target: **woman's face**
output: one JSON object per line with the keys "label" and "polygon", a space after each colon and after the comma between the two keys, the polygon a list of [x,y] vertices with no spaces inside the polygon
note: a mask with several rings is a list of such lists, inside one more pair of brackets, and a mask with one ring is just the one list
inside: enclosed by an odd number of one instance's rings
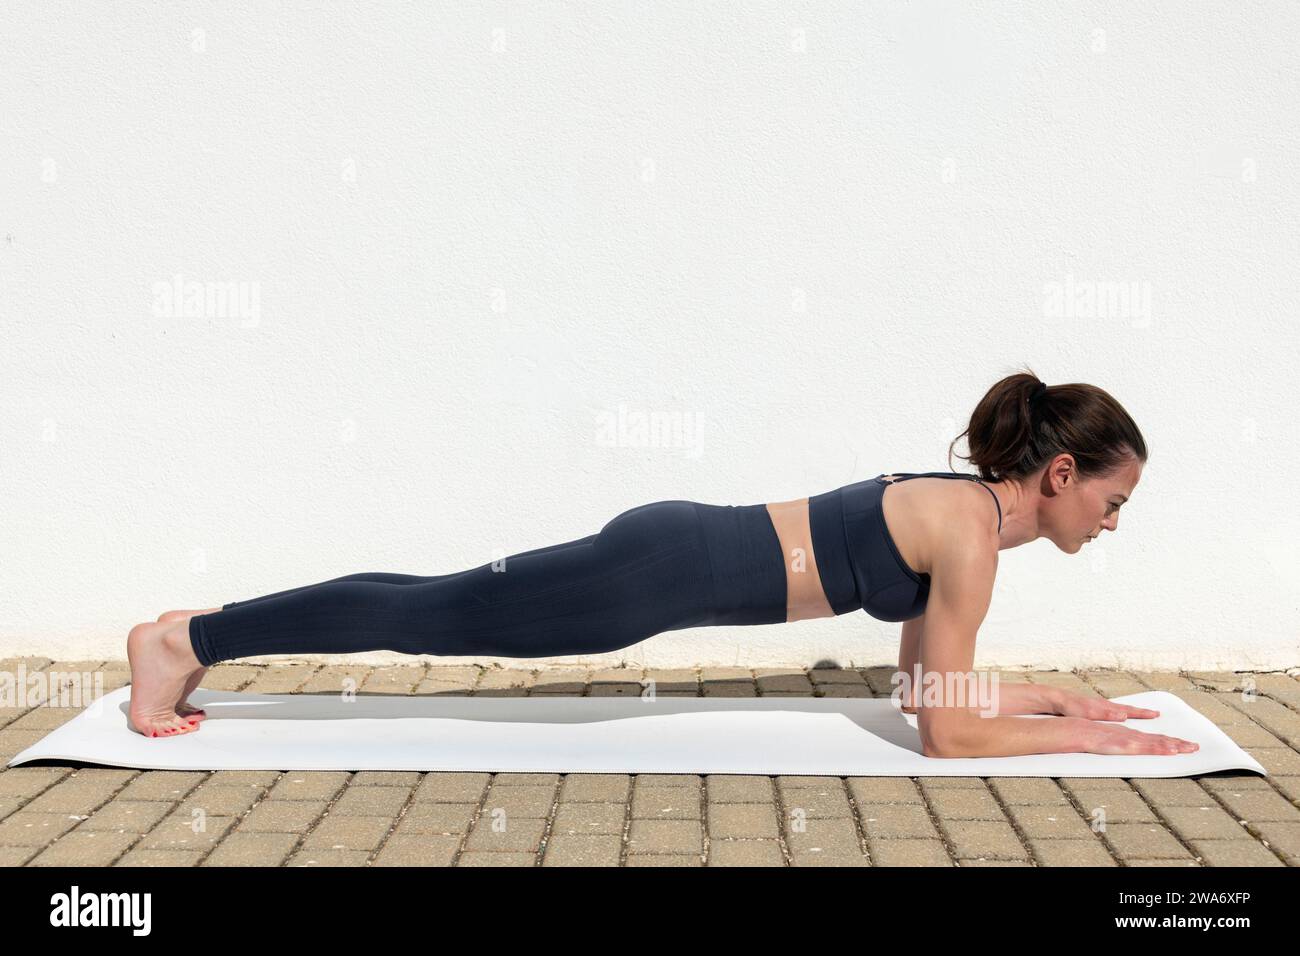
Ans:
{"label": "woman's face", "polygon": [[1055,461],[1045,469],[1043,481],[1044,499],[1043,519],[1040,524],[1046,534],[1063,552],[1075,553],[1104,530],[1117,531],[1120,510],[1140,479],[1143,463],[1133,460],[1110,474],[1088,479],[1079,479],[1071,458],[1064,455],[1062,461]]}

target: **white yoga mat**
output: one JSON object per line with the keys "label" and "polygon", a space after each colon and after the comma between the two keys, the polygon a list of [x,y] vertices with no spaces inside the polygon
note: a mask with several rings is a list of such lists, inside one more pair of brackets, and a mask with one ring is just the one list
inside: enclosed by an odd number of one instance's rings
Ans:
{"label": "white yoga mat", "polygon": [[131,768],[190,770],[361,770],[873,776],[1177,777],[1230,769],[1267,772],[1210,721],[1173,694],[1154,690],[1115,698],[1116,702],[1160,710],[1158,718],[1127,721],[1127,726],[1199,742],[1198,752],[1168,756],[1061,754],[953,759],[923,757],[914,715],[904,714],[887,698],[486,697],[365,695],[276,695],[197,690],[189,699],[209,714],[198,731],[173,737],[148,739],[128,729],[129,685],[109,693],[8,762],[12,766],[43,758]]}

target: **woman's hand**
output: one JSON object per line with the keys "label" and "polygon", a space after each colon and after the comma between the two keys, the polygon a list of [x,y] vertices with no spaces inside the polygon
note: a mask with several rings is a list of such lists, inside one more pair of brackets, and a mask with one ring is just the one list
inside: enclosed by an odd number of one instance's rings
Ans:
{"label": "woman's hand", "polygon": [[1125,704],[1118,704],[1101,697],[1088,697],[1073,691],[1058,690],[1052,699],[1053,710],[1049,713],[1059,714],[1063,717],[1082,717],[1092,721],[1125,721],[1132,717],[1144,719],[1160,716],[1160,711],[1149,708],[1138,708]]}
{"label": "woman's hand", "polygon": [[1109,700],[1081,695],[1073,692],[1058,689],[1053,698],[1053,709],[1051,713],[1063,716],[1078,717],[1096,721],[1116,721],[1121,722],[1131,718],[1147,719],[1159,716],[1159,711],[1117,703]]}
{"label": "woman's hand", "polygon": [[1176,737],[1144,732],[1102,722],[1095,723],[1090,722],[1081,724],[1078,730],[1082,752],[1111,755],[1174,755],[1199,751],[1199,744]]}
{"label": "woman's hand", "polygon": [[1199,744],[1172,736],[1150,733],[1107,723],[1112,721],[1121,722],[1131,718],[1148,719],[1160,715],[1158,710],[1131,706],[1058,689],[1053,701],[1057,714],[1097,723],[1080,723],[1079,732],[1082,752],[1112,755],[1168,755],[1199,751]]}

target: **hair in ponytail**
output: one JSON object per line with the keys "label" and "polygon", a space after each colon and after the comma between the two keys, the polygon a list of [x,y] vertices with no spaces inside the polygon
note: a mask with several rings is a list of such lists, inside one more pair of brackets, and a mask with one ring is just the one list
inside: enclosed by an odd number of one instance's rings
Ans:
{"label": "hair in ponytail", "polygon": [[970,456],[959,456],[974,464],[983,480],[1025,479],[1061,452],[1070,452],[1076,463],[1079,478],[1090,478],[1109,473],[1134,458],[1144,463],[1149,459],[1146,444],[1134,420],[1108,392],[1091,384],[1075,383],[1047,386],[1029,370],[1003,378],[991,387],[976,406],[966,430],[951,443],[948,456],[959,438],[967,437]]}

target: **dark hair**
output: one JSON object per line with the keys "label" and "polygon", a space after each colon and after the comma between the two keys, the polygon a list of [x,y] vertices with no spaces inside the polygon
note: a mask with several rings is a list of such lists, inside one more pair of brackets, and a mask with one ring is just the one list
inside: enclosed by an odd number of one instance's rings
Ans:
{"label": "dark hair", "polygon": [[993,385],[976,406],[966,430],[957,437],[967,436],[970,456],[959,456],[974,464],[983,480],[1026,479],[1060,452],[1069,452],[1077,463],[1078,478],[1090,478],[1109,473],[1134,458],[1144,463],[1149,459],[1146,444],[1134,420],[1108,392],[1089,384],[1076,382],[1047,387],[1031,371],[1010,375]]}

